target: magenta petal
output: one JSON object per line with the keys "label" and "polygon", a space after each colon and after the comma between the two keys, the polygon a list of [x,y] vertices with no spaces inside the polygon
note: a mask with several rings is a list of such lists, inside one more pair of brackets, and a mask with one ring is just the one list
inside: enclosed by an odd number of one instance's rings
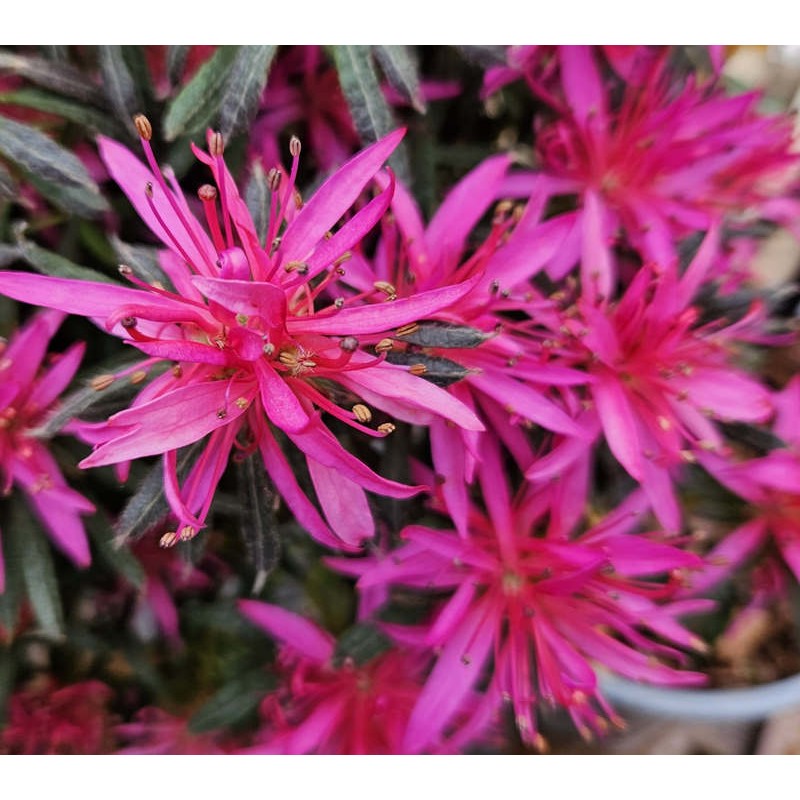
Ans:
{"label": "magenta petal", "polygon": [[706,368],[697,371],[690,377],[675,382],[676,389],[688,391],[688,402],[702,409],[707,409],[725,420],[748,422],[763,422],[772,414],[772,404],[769,392],[760,384],[753,380],[727,369],[716,369]]}
{"label": "magenta petal", "polygon": [[397,146],[405,133],[404,128],[391,133],[373,145],[361,151],[326,180],[309,201],[291,222],[282,238],[281,251],[284,264],[293,261],[306,261],[317,244],[353,204],[365,187],[386,161]]}
{"label": "magenta petal", "polygon": [[34,379],[46,354],[50,339],[64,318],[64,314],[57,311],[48,310],[38,312],[33,319],[15,333],[4,352],[3,356],[6,363],[10,363],[10,377],[21,387],[28,387]]}
{"label": "magenta petal", "polygon": [[255,369],[260,391],[262,404],[271,422],[288,433],[296,433],[305,429],[310,423],[310,418],[297,396],[284,378],[275,371],[270,365],[263,362],[255,362]]}
{"label": "magenta petal", "polygon": [[587,190],[584,195],[583,232],[583,242],[581,260],[582,289],[589,302],[594,303],[599,299],[611,297],[615,281],[615,270],[609,245],[610,226],[606,218],[605,207],[595,191]]}
{"label": "magenta petal", "polygon": [[406,298],[350,308],[346,307],[329,316],[320,315],[289,320],[288,327],[289,332],[313,332],[326,334],[352,335],[381,333],[397,327],[425,318],[447,308],[469,293],[477,284],[480,276],[458,284],[428,291]]}
{"label": "magenta petal", "polygon": [[326,662],[332,657],[334,650],[334,642],[333,637],[306,618],[288,611],[281,607],[253,600],[238,600],[238,608],[249,620],[283,643],[293,648],[306,657],[319,662]]}
{"label": "magenta petal", "polygon": [[255,395],[255,384],[229,381],[215,381],[183,386],[153,400],[118,413],[109,419],[111,427],[132,428],[102,445],[80,463],[81,467],[93,467],[166,452],[196,442],[215,429],[230,424],[244,413]]}
{"label": "magenta petal", "polygon": [[462,538],[468,538],[468,528],[467,521],[469,510],[469,499],[465,473],[466,457],[461,433],[441,419],[433,419],[430,426],[431,454],[435,470],[442,480],[440,487],[448,512],[457,530]]}
{"label": "magenta petal", "polygon": [[347,544],[358,546],[365,539],[372,538],[375,532],[374,523],[364,490],[359,486],[341,475],[338,470],[321,464],[308,456],[307,462],[311,478],[318,498],[330,526],[337,535]]}
{"label": "magenta petal", "polygon": [[286,318],[286,299],[284,291],[271,283],[238,280],[195,277],[192,282],[207,297],[223,306],[235,314],[243,314],[247,317],[254,316],[260,317],[269,328],[283,328]]}
{"label": "magenta petal", "polygon": [[85,350],[84,342],[78,342],[58,357],[58,360],[37,379],[27,399],[28,406],[43,409],[47,409],[56,399],[71,381],[79,366]]}
{"label": "magenta petal", "polygon": [[594,398],[608,444],[616,458],[635,479],[641,481],[643,474],[641,449],[635,413],[624,391],[615,376],[602,372],[593,387]]}
{"label": "magenta petal", "polygon": [[170,339],[148,342],[128,341],[135,347],[145,354],[178,362],[188,362],[224,366],[230,363],[230,356],[223,349],[191,340]]}
{"label": "magenta petal", "polygon": [[563,46],[558,49],[564,91],[576,120],[582,125],[592,127],[590,123],[596,120],[602,128],[606,125],[605,95],[600,74],[589,46]]}
{"label": "magenta petal", "polygon": [[59,502],[46,490],[36,493],[27,493],[30,502],[36,513],[44,524],[54,544],[78,566],[85,567],[91,563],[91,557],[88,539],[82,522],[77,512],[69,506]]}

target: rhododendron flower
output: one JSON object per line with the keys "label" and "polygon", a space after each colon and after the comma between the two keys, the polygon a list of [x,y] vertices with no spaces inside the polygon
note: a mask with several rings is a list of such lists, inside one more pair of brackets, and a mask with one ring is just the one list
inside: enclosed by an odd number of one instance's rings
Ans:
{"label": "rhododendron flower", "polygon": [[11,755],[97,755],[113,752],[113,718],[108,708],[112,693],[108,686],[94,679],[62,687],[56,686],[53,681],[46,679],[31,682],[28,686],[15,692],[10,698],[7,721],[0,731],[0,754]]}
{"label": "rhododendron flower", "polygon": [[545,747],[536,727],[534,708],[543,701],[566,709],[583,735],[605,731],[605,716],[618,721],[598,690],[595,663],[633,679],[662,684],[700,684],[705,678],[699,673],[679,670],[657,660],[661,657],[681,665],[685,658],[679,648],[699,648],[703,644],[676,621],[676,615],[708,608],[704,601],[663,604],[680,584],[680,579],[666,583],[646,579],[702,566],[700,558],[649,536],[629,533],[648,507],[642,491],[633,494],[610,515],[577,538],[549,523],[545,536],[534,535],[547,519],[549,486],[540,491],[529,485],[512,500],[497,446],[488,437],[483,440],[478,474],[487,513],[473,506],[469,519],[469,537],[465,540],[454,532],[414,525],[401,532],[407,543],[380,560],[328,559],[329,563],[360,577],[359,588],[385,584],[449,594],[425,633],[424,643],[439,650],[438,660],[410,716],[404,746],[416,752],[435,740],[459,708],[465,696],[490,673],[486,694],[497,704],[509,697],[520,733],[528,744]]}
{"label": "rhododendron flower", "polygon": [[489,719],[483,707],[447,737],[442,734],[425,742],[407,744],[407,728],[409,717],[422,689],[424,674],[431,658],[426,652],[399,648],[389,649],[358,665],[351,659],[343,659],[341,665],[334,662],[335,639],[310,621],[277,606],[255,601],[244,600],[238,605],[246,617],[282,643],[278,657],[282,684],[261,703],[263,726],[257,737],[258,743],[244,751],[251,754],[285,754],[388,755],[422,751],[455,752],[482,732]]}
{"label": "rhododendron flower", "polygon": [[542,164],[542,175],[530,178],[531,190],[548,196],[576,194],[581,207],[553,218],[552,225],[561,235],[558,259],[548,267],[550,276],[558,279],[580,260],[583,289],[589,299],[612,296],[617,276],[611,247],[620,228],[645,261],[672,268],[677,260],[677,243],[690,233],[707,230],[719,217],[746,215],[795,225],[799,205],[788,193],[797,183],[798,156],[791,152],[792,124],[786,116],[762,116],[757,113],[758,93],[729,97],[712,86],[702,86],[690,78],[678,89],[668,66],[668,49],[648,61],[646,77],[623,85],[620,102],[615,103],[616,83],[600,72],[592,47],[558,47],[552,58],[540,51],[528,52],[522,67],[531,89],[554,108],[556,119],[536,129],[536,148]]}
{"label": "rhododendron flower", "polygon": [[[345,215],[404,135],[398,130],[358,154],[325,182],[305,205],[300,206],[294,184],[299,162],[300,141],[292,140],[293,165],[285,187],[275,173],[266,247],[262,246],[250,215],[224,163],[221,135],[209,132],[209,154],[194,147],[195,156],[210,168],[218,188],[203,186],[199,191],[210,235],[195,218],[172,176],[161,174],[149,143],[150,123],[142,117],[136,118],[150,170],[112,139],[99,138],[101,158],[152,231],[168,247],[160,262],[174,289],[143,282],[126,266],[120,270],[137,288],[7,272],[0,274],[0,293],[92,318],[150,357],[135,369],[140,378],[153,363],[174,361],[173,369],[154,379],[127,410],[117,413],[98,429],[84,430],[99,445],[81,466],[98,466],[163,453],[166,496],[179,524],[163,543],[190,538],[204,525],[218,481],[234,447],[260,451],[268,473],[300,524],[323,544],[353,548],[374,532],[364,489],[391,497],[407,497],[421,490],[382,478],[344,448],[328,429],[321,416],[324,411],[370,437],[383,438],[395,428],[389,421],[369,427],[374,414],[363,401],[404,421],[427,424],[438,415],[468,429],[479,430],[482,424],[467,407],[443,390],[361,347],[359,339],[411,322],[453,302],[473,287],[470,282],[397,300],[384,284],[373,285],[360,296],[345,298],[327,295],[326,288],[341,274],[341,263],[386,211],[392,196],[393,181],[331,234],[330,229]],[[273,431],[277,429],[304,453],[313,484],[328,525],[303,493]],[[207,444],[181,487],[177,475],[177,450],[208,436]],[[379,305],[364,303],[364,297],[377,294],[386,301]]]}
{"label": "rhododendron flower", "polygon": [[[80,567],[86,567],[91,561],[88,541],[80,515],[95,511],[91,503],[68,486],[55,460],[42,440],[33,435],[33,431],[53,409],[61,392],[67,387],[78,368],[84,351],[84,343],[77,343],[43,367],[49,343],[64,317],[61,313],[49,311],[37,314],[7,342],[0,342],[0,479],[3,493],[8,494],[15,485],[21,490],[55,545]],[[0,547],[0,592],[4,586],[3,552]]]}
{"label": "rhododendron flower", "polygon": [[[757,303],[744,318],[727,325],[721,320],[699,325],[700,309],[690,302],[711,268],[717,245],[717,230],[711,232],[680,280],[671,269],[659,275],[643,266],[617,304],[597,306],[583,298],[560,315],[539,318],[551,331],[553,350],[566,365],[585,368],[594,379],[587,385],[596,415],[612,453],[629,474],[642,484],[662,525],[676,533],[680,526],[680,511],[672,486],[671,473],[684,462],[696,459],[698,453],[710,450],[725,451],[725,442],[713,421],[764,422],[773,414],[770,391],[733,365],[733,349],[738,342],[759,337],[763,310]],[[584,423],[588,430],[595,423],[589,414]],[[534,463],[529,478],[538,470]]]}

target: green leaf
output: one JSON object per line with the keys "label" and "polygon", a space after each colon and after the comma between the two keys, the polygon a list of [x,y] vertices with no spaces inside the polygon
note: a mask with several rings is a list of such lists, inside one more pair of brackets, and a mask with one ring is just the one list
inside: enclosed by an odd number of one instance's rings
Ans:
{"label": "green leaf", "polygon": [[95,270],[78,265],[62,256],[39,246],[25,237],[25,222],[15,226],[13,230],[14,237],[17,245],[18,257],[25,261],[38,272],[49,276],[115,284],[117,282],[105,275]]}
{"label": "green leaf", "polygon": [[[49,438],[55,435],[72,419],[82,415],[101,404],[107,405],[109,400],[131,397],[141,389],[145,382],[139,382],[135,385],[126,377],[116,379],[108,386],[100,390],[93,387],[92,381],[101,376],[112,376],[121,371],[140,363],[140,359],[132,359],[127,355],[123,357],[118,356],[92,368],[90,379],[83,376],[78,380],[79,388],[69,394],[62,397],[55,412],[46,418],[31,434],[41,438]],[[146,380],[149,380],[163,373],[169,365],[163,362],[149,367]]]}
{"label": "green leaf", "polygon": [[82,162],[75,155],[35,128],[0,116],[0,153],[23,170],[38,190],[63,210],[90,215],[106,210],[108,206]]}
{"label": "green leaf", "polygon": [[14,683],[16,671],[16,665],[11,648],[0,645],[0,730],[7,719],[7,705],[14,688]]}
{"label": "green leaf", "polygon": [[410,102],[413,108],[419,113],[424,114],[426,110],[425,102],[421,94],[417,67],[407,47],[399,45],[379,45],[374,47],[374,53],[386,77],[391,85]]}
{"label": "green leaf", "polygon": [[339,667],[347,659],[351,660],[358,666],[362,666],[377,656],[392,648],[392,641],[373,623],[366,622],[353,625],[341,634],[337,642],[332,662]]}
{"label": "green leaf", "polygon": [[[131,497],[114,525],[115,543],[120,544],[130,540],[135,541],[159,523],[171,512],[164,493],[162,463],[160,458],[140,483],[137,492]],[[177,472],[180,480],[184,477],[206,443],[201,441],[184,450],[179,456],[177,462]]]}
{"label": "green leaf", "polygon": [[403,335],[397,334],[397,338],[405,342],[424,347],[453,348],[475,348],[494,335],[468,326],[434,322],[420,322],[414,330]]}
{"label": "green leaf", "polygon": [[55,569],[49,543],[26,507],[23,501],[15,497],[11,503],[10,524],[3,534],[8,541],[11,554],[12,568],[19,568],[29,601],[42,634],[55,638],[63,638],[64,618]]}
{"label": "green leaf", "polygon": [[254,118],[267,80],[269,70],[277,45],[267,45],[251,46],[245,45],[240,48],[233,62],[226,84],[220,111],[221,118],[220,129],[226,141],[235,133],[247,129]]}
{"label": "green leaf", "polygon": [[79,70],[69,64],[60,62],[56,63],[44,59],[27,56],[0,50],[0,72],[24,78],[39,86],[78,100],[95,104],[101,107],[105,107],[105,100],[101,89],[95,85]]}
{"label": "green leaf", "polygon": [[85,523],[89,536],[100,559],[137,588],[142,588],[146,578],[144,570],[140,563],[127,547],[121,546],[116,542],[112,529],[107,520],[101,514],[85,518]]}
{"label": "green leaf", "polygon": [[263,587],[265,581],[278,564],[280,553],[280,540],[277,529],[274,502],[276,498],[261,458],[252,455],[237,463],[237,480],[240,504],[240,528],[249,558],[256,572],[256,581],[252,592],[257,594]]}
{"label": "green leaf", "polygon": [[456,47],[468,61],[477,65],[485,69],[494,66],[501,66],[506,64],[506,47],[497,45],[464,45]]}
{"label": "green leaf", "polygon": [[259,705],[265,694],[273,688],[275,681],[260,668],[242,674],[224,685],[192,716],[189,722],[189,730],[195,734],[233,726],[256,714]]}
{"label": "green leaf", "polygon": [[135,83],[123,55],[123,48],[119,45],[100,45],[98,48],[100,69],[103,80],[103,88],[112,108],[120,121],[125,127],[130,136],[134,136],[135,130],[132,120],[135,113],[141,111],[141,100],[138,95]]}
{"label": "green leaf", "polygon": [[187,45],[169,45],[167,51],[167,73],[169,82],[173,86],[179,84],[184,72],[190,47]]}
{"label": "green leaf", "polygon": [[21,106],[56,115],[66,120],[77,123],[94,131],[114,137],[118,137],[124,132],[117,122],[107,114],[87,105],[57,96],[36,88],[25,88],[0,94],[0,103]]}
{"label": "green leaf", "polygon": [[0,243],[0,268],[4,268],[21,257],[19,247],[12,245],[8,245]]}
{"label": "green leaf", "polygon": [[449,359],[420,353],[396,353],[392,352],[387,355],[387,362],[409,366],[420,364],[426,368],[422,377],[438,386],[446,387],[463,379],[473,371]]}
{"label": "green leaf", "polygon": [[[370,47],[365,45],[336,45],[331,48],[341,87],[350,109],[357,132],[365,144],[372,143],[386,135],[397,126],[390,108],[385,99],[381,90]],[[405,183],[410,183],[410,171],[402,144],[395,152],[390,161],[398,176]]]}
{"label": "green leaf", "polygon": [[[17,188],[12,176],[4,166],[0,163],[0,200],[14,200],[17,195]],[[2,102],[1,97],[0,102]]]}
{"label": "green leaf", "polygon": [[194,132],[208,125],[219,116],[219,111],[230,70],[239,48],[234,46],[220,46],[209,60],[203,64],[191,80],[182,89],[170,104],[163,122],[165,138],[170,142],[185,132]]}
{"label": "green leaf", "polygon": [[271,201],[270,193],[265,173],[260,162],[256,161],[253,165],[250,178],[245,188],[245,200],[253,221],[260,243],[264,246],[268,229],[269,213]]}

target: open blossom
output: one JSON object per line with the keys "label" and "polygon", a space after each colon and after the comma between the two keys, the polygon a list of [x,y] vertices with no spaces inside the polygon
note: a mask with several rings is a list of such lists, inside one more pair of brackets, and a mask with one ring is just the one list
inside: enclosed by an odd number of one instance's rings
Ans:
{"label": "open blossom", "polygon": [[622,228],[626,240],[647,261],[671,268],[677,260],[677,242],[691,233],[707,230],[719,217],[735,218],[744,215],[795,225],[799,205],[789,191],[797,185],[798,156],[791,151],[792,121],[786,116],[763,116],[757,113],[758,93],[728,96],[716,88],[687,80],[679,89],[670,71],[666,48],[640,65],[647,77],[624,83],[617,103],[615,81],[600,71],[592,47],[559,47],[554,52],[528,51],[520,66],[532,90],[555,110],[556,119],[535,129],[535,144],[543,172],[530,178],[531,191],[549,196],[577,194],[580,207],[551,220],[561,237],[557,261],[549,266],[550,277],[559,278],[580,261],[584,291],[588,298],[611,297],[617,278],[612,246]]}
{"label": "open blossom", "polygon": [[[136,288],[7,272],[0,274],[0,293],[91,318],[148,356],[130,377],[144,378],[150,366],[166,360],[173,368],[150,382],[129,407],[98,428],[85,428],[97,447],[81,466],[117,464],[148,455],[163,454],[165,493],[179,524],[163,541],[167,544],[194,536],[204,525],[217,484],[233,448],[260,452],[271,479],[300,524],[325,545],[354,548],[375,530],[364,490],[394,497],[408,497],[421,489],[381,478],[337,441],[323,420],[323,412],[369,436],[383,438],[394,430],[393,423],[373,421],[371,406],[406,422],[427,424],[439,415],[467,429],[480,430],[482,424],[466,406],[438,387],[385,360],[380,348],[367,351],[358,340],[410,322],[454,301],[472,288],[470,282],[397,300],[381,282],[348,299],[326,293],[352,251],[388,208],[394,180],[331,233],[379,170],[403,135],[399,130],[358,154],[323,184],[304,206],[294,186],[299,163],[300,141],[292,140],[293,163],[287,182],[272,174],[273,195],[265,247],[224,163],[221,136],[209,132],[209,153],[193,148],[197,158],[211,169],[217,188],[206,185],[198,191],[209,232],[197,221],[173,177],[160,171],[149,143],[150,123],[143,117],[136,118],[149,169],[114,140],[99,139],[103,162],[156,236],[167,246],[160,262],[173,288],[143,282],[126,266],[119,270]],[[326,522],[302,490],[282,450],[277,431],[302,451]],[[177,450],[209,437],[182,486],[177,476]],[[385,298],[379,306],[363,302],[371,294]]]}
{"label": "open blossom", "polygon": [[[85,568],[91,561],[88,541],[80,515],[93,512],[95,508],[91,503],[68,486],[56,462],[43,441],[31,433],[42,422],[57,403],[57,398],[70,382],[78,368],[84,351],[84,343],[77,343],[45,365],[48,345],[64,317],[62,313],[47,310],[36,315],[7,342],[0,342],[0,480],[3,494],[8,494],[15,485],[20,489],[41,521],[54,544],[78,566]],[[4,586],[2,548],[0,548],[0,592]]]}
{"label": "open blossom", "polygon": [[244,752],[252,754],[314,754],[389,755],[421,751],[455,752],[481,733],[489,720],[483,707],[462,723],[457,731],[417,746],[407,744],[407,727],[410,715],[419,697],[430,656],[424,651],[396,647],[382,652],[361,664],[345,658],[340,665],[334,661],[335,639],[310,621],[276,606],[256,601],[240,600],[240,610],[254,623],[281,642],[278,658],[281,685],[262,701],[261,711],[263,724],[256,743]]}
{"label": "open blossom", "polygon": [[[592,379],[586,386],[594,408],[581,419],[587,430],[601,430],[614,456],[630,475],[643,486],[661,523],[672,533],[680,528],[680,511],[672,484],[672,472],[707,450],[725,451],[725,441],[714,421],[764,422],[773,414],[770,391],[734,365],[737,344],[761,337],[762,308],[756,304],[744,318],[732,323],[722,319],[700,325],[700,309],[691,302],[712,267],[717,245],[717,230],[711,231],[685,273],[678,279],[670,269],[659,275],[643,266],[617,303],[597,306],[583,298],[559,315],[539,319],[551,332],[554,352],[565,364],[586,369]],[[563,456],[576,452],[574,444],[565,443]],[[543,477],[535,463],[527,477]]]}
{"label": "open blossom", "polygon": [[329,559],[329,563],[360,577],[359,589],[382,584],[448,594],[425,632],[424,642],[438,651],[437,661],[409,719],[404,746],[418,752],[436,738],[457,712],[466,694],[479,686],[488,672],[487,696],[499,706],[505,697],[510,701],[523,740],[540,748],[545,745],[536,728],[535,707],[542,702],[565,708],[583,735],[606,730],[605,716],[617,720],[598,689],[595,663],[633,679],[662,684],[698,684],[704,676],[672,667],[658,659],[680,664],[686,659],[678,648],[697,648],[703,645],[675,619],[677,615],[708,607],[701,601],[665,604],[682,580],[663,582],[646,579],[700,567],[700,558],[649,536],[630,533],[648,506],[642,491],[632,494],[616,511],[577,538],[548,520],[550,486],[538,490],[530,486],[512,499],[496,445],[486,439],[478,472],[487,513],[473,506],[467,540],[453,532],[412,525],[401,532],[406,543],[380,560]]}

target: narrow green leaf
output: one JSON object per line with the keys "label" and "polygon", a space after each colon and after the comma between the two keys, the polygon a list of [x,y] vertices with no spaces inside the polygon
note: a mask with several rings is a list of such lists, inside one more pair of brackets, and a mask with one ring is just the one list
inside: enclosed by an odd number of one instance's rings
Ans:
{"label": "narrow green leaf", "polygon": [[124,58],[122,46],[118,45],[99,45],[98,49],[100,70],[103,80],[103,89],[117,117],[132,137],[135,131],[132,120],[134,114],[140,111],[142,106],[133,78]]}
{"label": "narrow green leaf", "polygon": [[15,261],[21,258],[19,247],[14,245],[8,245],[0,243],[0,268],[4,268]]}
{"label": "narrow green leaf", "polygon": [[[384,136],[397,126],[391,110],[386,101],[381,90],[370,47],[365,45],[337,45],[332,47],[332,52],[342,89],[350,109],[357,132],[365,144],[372,143]],[[401,181],[410,184],[410,170],[402,144],[391,157],[390,162]]]}
{"label": "narrow green leaf", "polygon": [[392,363],[410,366],[420,364],[426,368],[422,377],[438,386],[446,387],[461,380],[469,375],[471,370],[447,358],[426,355],[421,353],[389,353],[386,360]]}
{"label": "narrow green leaf", "polygon": [[0,116],[0,153],[21,168],[39,190],[63,210],[89,214],[105,210],[108,206],[82,162],[75,155],[35,128]]}
{"label": "narrow green leaf", "polygon": [[13,200],[17,195],[17,187],[11,175],[5,167],[0,163],[0,200]]}
{"label": "narrow green leaf", "polygon": [[179,84],[184,72],[190,47],[187,45],[169,45],[167,51],[167,71],[168,79],[171,85],[175,86]]}
{"label": "narrow green leaf", "polygon": [[[130,498],[114,526],[116,544],[122,544],[129,540],[135,541],[163,520],[171,512],[164,493],[162,464],[160,458],[140,483],[137,492]],[[199,442],[184,450],[178,457],[177,470],[179,478],[184,477],[206,443]]]}
{"label": "narrow green leaf", "polygon": [[107,114],[93,107],[34,88],[26,88],[0,94],[0,103],[21,106],[56,115],[66,120],[77,123],[94,131],[114,137],[118,137],[124,132],[117,122]]}
{"label": "narrow green leaf", "polygon": [[[122,357],[118,356],[102,364],[93,366],[89,377],[83,376],[78,380],[79,388],[61,398],[56,410],[35,429],[31,431],[32,435],[42,438],[49,438],[57,434],[67,422],[76,417],[84,415],[101,404],[107,405],[109,400],[121,400],[134,395],[141,389],[145,382],[141,382],[134,385],[129,378],[118,378],[101,391],[92,387],[92,381],[100,376],[113,375],[140,362],[140,359],[132,359],[128,356]],[[167,363],[153,365],[149,368],[146,381],[163,373],[169,367]]]}
{"label": "narrow green leaf", "polygon": [[103,515],[98,514],[85,519],[85,523],[89,536],[100,559],[137,588],[142,588],[146,577],[144,570],[140,563],[127,547],[119,545],[116,541],[111,527]]}
{"label": "narrow green leaf", "polygon": [[45,635],[55,638],[62,638],[64,628],[64,618],[55,569],[49,543],[21,499],[14,497],[12,501],[9,530],[3,532],[4,538],[8,538],[15,562],[17,558],[26,592],[41,632]]}
{"label": "narrow green leaf", "polygon": [[107,276],[95,270],[78,265],[62,256],[39,246],[25,237],[25,223],[14,226],[13,232],[17,246],[18,256],[40,273],[54,277],[67,278],[97,282],[112,283],[117,283]]}
{"label": "narrow green leaf", "polygon": [[386,77],[393,88],[406,98],[417,112],[424,114],[426,110],[425,102],[421,94],[417,66],[407,47],[400,45],[378,45],[374,47],[375,55]]}
{"label": "narrow green leaf", "polygon": [[498,45],[464,45],[456,47],[466,59],[470,62],[484,68],[495,66],[506,65],[506,47]]}
{"label": "narrow green leaf", "polygon": [[251,176],[245,188],[245,200],[249,211],[253,220],[260,243],[265,245],[268,226],[270,205],[271,201],[270,194],[265,173],[260,162],[255,162],[252,167]]}
{"label": "narrow green leaf", "polygon": [[[9,512],[3,514],[2,535],[0,539],[5,565],[5,590],[0,596],[0,626],[6,630],[12,636],[19,618],[19,612],[24,596],[24,585],[22,576],[21,555],[15,546],[17,542],[14,536],[8,533],[13,520]],[[4,503],[6,509],[10,512],[10,504]]]}
{"label": "narrow green leaf", "polygon": [[92,103],[101,107],[105,107],[105,99],[101,89],[95,85],[79,70],[67,63],[49,61],[41,58],[31,57],[0,50],[0,73],[12,74],[26,79],[37,85],[63,95],[85,102]]}
{"label": "narrow green leaf", "polygon": [[280,553],[280,543],[275,516],[275,495],[261,457],[250,456],[237,463],[237,482],[240,505],[240,531],[247,550],[248,558],[256,571],[256,581],[252,592],[257,594],[263,587],[265,581],[278,564]]}
{"label": "narrow green leaf", "polygon": [[233,726],[256,714],[258,707],[265,694],[273,688],[274,680],[260,668],[242,674],[224,685],[192,716],[189,722],[189,730],[195,733],[200,733]]}
{"label": "narrow green leaf", "polygon": [[4,646],[0,646],[0,728],[1,730],[7,718],[7,705],[10,697],[13,691],[16,670],[16,666],[11,647]]}
{"label": "narrow green leaf", "polygon": [[334,664],[340,665],[347,659],[351,660],[358,666],[364,665],[377,656],[392,648],[391,640],[373,623],[366,622],[353,625],[342,633],[337,642],[333,658]]}
{"label": "narrow green leaf", "polygon": [[223,137],[227,140],[233,134],[248,128],[256,114],[267,79],[269,70],[277,45],[245,45],[240,48],[232,65],[225,88],[220,111],[221,119],[220,126]]}
{"label": "narrow green leaf", "polygon": [[203,64],[191,80],[181,90],[168,107],[163,123],[165,138],[170,142],[183,133],[196,131],[206,126],[218,118],[225,87],[232,65],[239,48],[235,46],[220,46],[209,60]]}
{"label": "narrow green leaf", "polygon": [[493,334],[484,332],[472,327],[435,322],[419,322],[415,330],[401,336],[398,333],[397,338],[412,344],[423,347],[454,348],[474,348],[493,336]]}

